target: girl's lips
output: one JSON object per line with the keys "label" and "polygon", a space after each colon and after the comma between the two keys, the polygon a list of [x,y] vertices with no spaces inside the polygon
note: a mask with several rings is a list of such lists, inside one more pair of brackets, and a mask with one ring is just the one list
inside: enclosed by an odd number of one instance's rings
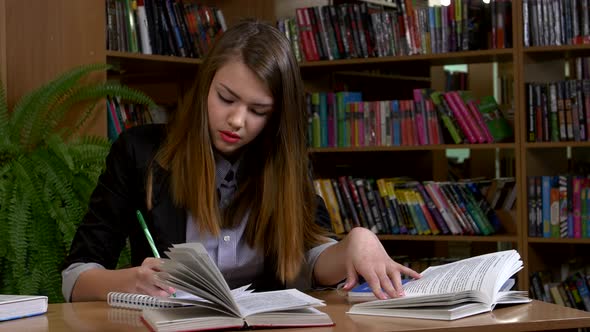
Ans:
{"label": "girl's lips", "polygon": [[235,143],[239,141],[240,140],[240,136],[235,134],[231,132],[225,131],[220,131],[220,136],[222,140],[228,143]]}

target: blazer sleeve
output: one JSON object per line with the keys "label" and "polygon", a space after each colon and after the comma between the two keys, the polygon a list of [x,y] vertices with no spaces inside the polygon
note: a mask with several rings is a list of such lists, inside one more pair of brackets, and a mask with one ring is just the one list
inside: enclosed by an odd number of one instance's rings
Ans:
{"label": "blazer sleeve", "polygon": [[138,205],[138,187],[134,154],[131,148],[127,132],[123,132],[113,144],[106,159],[106,169],[100,176],[96,187],[91,196],[86,214],[77,229],[71,245],[69,254],[64,263],[64,268],[74,263],[82,262],[86,263],[91,262],[98,263],[108,269],[115,268],[120,254],[132,227],[132,222],[136,221],[134,211]]}

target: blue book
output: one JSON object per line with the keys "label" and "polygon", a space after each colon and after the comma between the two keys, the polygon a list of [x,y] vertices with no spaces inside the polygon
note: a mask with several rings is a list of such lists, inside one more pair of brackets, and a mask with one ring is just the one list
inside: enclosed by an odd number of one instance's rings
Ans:
{"label": "blue book", "polygon": [[[348,292],[347,295],[349,302],[359,302],[376,300],[376,298],[367,282],[362,282]],[[402,279],[402,284],[405,284],[412,279]]]}

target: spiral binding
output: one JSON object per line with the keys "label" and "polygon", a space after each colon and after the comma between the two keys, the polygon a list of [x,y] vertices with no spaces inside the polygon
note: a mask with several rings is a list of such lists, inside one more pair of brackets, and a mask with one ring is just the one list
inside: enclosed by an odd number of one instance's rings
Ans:
{"label": "spiral binding", "polygon": [[163,299],[147,295],[141,294],[137,294],[117,292],[110,292],[107,297],[107,303],[112,307],[131,309],[165,308],[170,308],[178,306],[176,303],[167,301]]}

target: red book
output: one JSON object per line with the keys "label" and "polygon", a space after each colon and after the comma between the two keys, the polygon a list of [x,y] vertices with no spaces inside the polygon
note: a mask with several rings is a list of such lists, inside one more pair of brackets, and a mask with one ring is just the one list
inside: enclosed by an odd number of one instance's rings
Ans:
{"label": "red book", "polygon": [[319,56],[312,33],[312,29],[311,25],[307,11],[307,8],[296,8],[296,21],[298,26],[300,38],[304,54],[306,61],[310,61],[319,60]]}

